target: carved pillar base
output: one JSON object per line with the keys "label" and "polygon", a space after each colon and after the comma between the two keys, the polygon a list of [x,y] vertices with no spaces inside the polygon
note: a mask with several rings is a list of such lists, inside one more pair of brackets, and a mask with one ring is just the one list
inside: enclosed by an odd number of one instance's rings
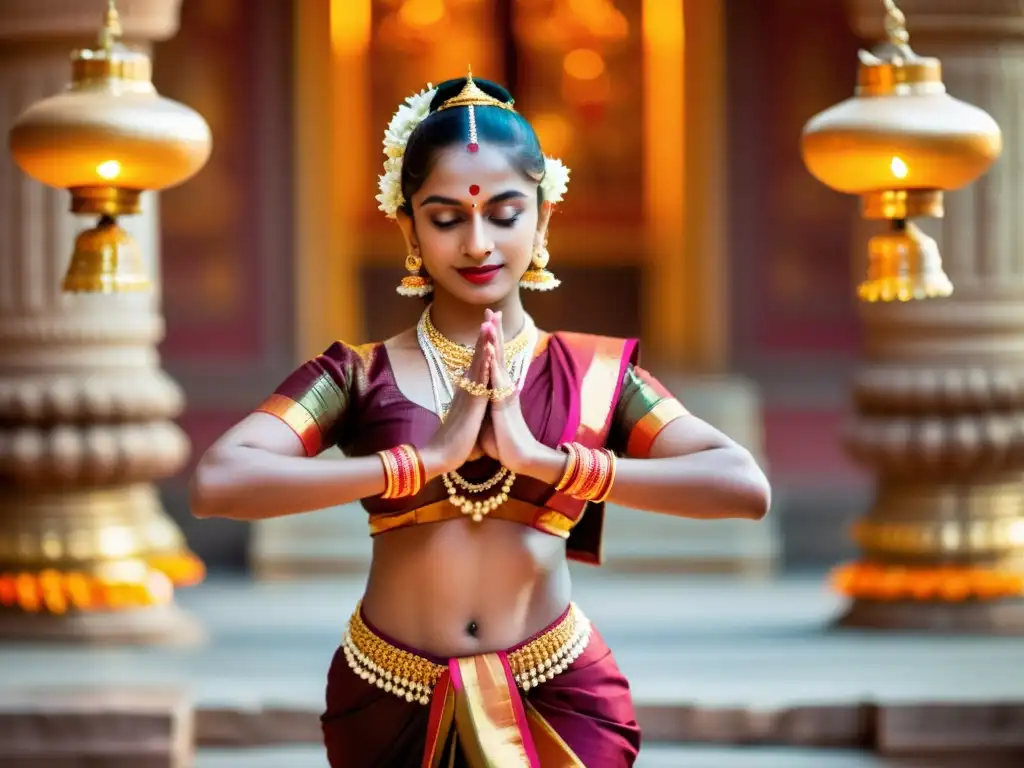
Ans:
{"label": "carved pillar base", "polygon": [[[77,231],[93,226],[95,220],[71,216],[69,193],[42,186],[21,174],[6,153],[0,159],[0,195],[5,232],[0,241],[0,639],[139,642],[197,639],[196,626],[174,606],[174,587],[199,581],[204,571],[163,509],[153,482],[180,471],[190,451],[185,434],[172,422],[184,406],[180,388],[161,371],[156,347],[164,333],[159,307],[158,202],[156,195],[143,194],[142,213],[123,222],[139,245],[155,285],[152,295],[66,295],[60,289]],[[73,48],[94,43],[107,4],[101,0],[14,1],[0,4],[0,123],[8,127],[28,105],[64,90],[70,78],[69,53]],[[127,42],[141,48],[176,31],[180,0],[142,0],[120,8]]]}
{"label": "carved pillar base", "polygon": [[[1018,4],[1004,0],[975,0],[969,3],[900,0],[916,52],[941,59],[948,92],[988,111],[1002,127],[1004,154],[987,175],[969,188],[947,195],[945,218],[922,225],[937,240],[956,293],[950,299],[864,306],[865,355],[855,386],[855,411],[846,440],[853,457],[874,470],[877,479],[875,504],[853,531],[863,559],[836,572],[836,585],[854,600],[838,624],[847,627],[991,634],[1024,634],[1024,230],[1020,225],[1024,185],[1024,110],[1016,95],[1024,86],[1024,21]],[[880,39],[884,12],[879,2],[851,0],[855,26],[868,39]]]}

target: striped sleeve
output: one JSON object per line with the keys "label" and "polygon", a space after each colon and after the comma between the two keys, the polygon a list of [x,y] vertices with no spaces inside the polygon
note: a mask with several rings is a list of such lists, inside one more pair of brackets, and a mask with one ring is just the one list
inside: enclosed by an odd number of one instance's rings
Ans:
{"label": "striped sleeve", "polygon": [[637,365],[630,365],[625,372],[619,398],[616,405],[608,442],[608,447],[623,455],[638,458],[647,458],[656,438],[668,424],[689,413],[685,407],[656,379],[647,371]]}
{"label": "striped sleeve", "polygon": [[254,410],[275,416],[293,430],[303,443],[308,456],[316,456],[336,442],[335,437],[349,406],[351,386],[359,356],[357,350],[341,342],[336,342],[323,353],[306,362],[288,376],[267,399]]}

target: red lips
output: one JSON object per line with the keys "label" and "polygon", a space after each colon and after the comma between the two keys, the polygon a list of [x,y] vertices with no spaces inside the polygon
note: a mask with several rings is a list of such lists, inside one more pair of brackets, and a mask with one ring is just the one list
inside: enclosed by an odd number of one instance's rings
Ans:
{"label": "red lips", "polygon": [[502,268],[502,265],[486,265],[488,266],[470,267],[462,268],[457,270],[461,276],[469,282],[478,285],[483,285],[488,283],[495,278]]}

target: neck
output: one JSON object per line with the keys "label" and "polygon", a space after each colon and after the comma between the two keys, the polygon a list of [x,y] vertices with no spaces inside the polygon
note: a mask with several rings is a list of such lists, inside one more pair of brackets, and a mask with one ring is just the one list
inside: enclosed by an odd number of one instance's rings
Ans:
{"label": "neck", "polygon": [[486,306],[468,304],[435,287],[435,292],[431,307],[431,321],[442,334],[453,341],[467,345],[475,345],[480,333],[480,327],[484,320],[484,310],[488,308],[495,312],[502,312],[502,321],[504,337],[507,341],[521,331],[526,321],[526,314],[518,291],[513,292],[500,302]]}

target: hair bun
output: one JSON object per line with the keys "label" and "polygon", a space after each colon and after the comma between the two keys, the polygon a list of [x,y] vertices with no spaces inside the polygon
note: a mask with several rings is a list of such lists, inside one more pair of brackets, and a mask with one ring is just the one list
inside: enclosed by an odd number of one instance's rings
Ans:
{"label": "hair bun", "polygon": [[[458,95],[466,85],[468,78],[462,77],[448,80],[443,82],[437,86],[435,95],[430,104],[430,113],[436,112],[442,104]],[[506,104],[513,101],[511,94],[502,86],[489,80],[473,77],[474,83],[486,94]]]}

